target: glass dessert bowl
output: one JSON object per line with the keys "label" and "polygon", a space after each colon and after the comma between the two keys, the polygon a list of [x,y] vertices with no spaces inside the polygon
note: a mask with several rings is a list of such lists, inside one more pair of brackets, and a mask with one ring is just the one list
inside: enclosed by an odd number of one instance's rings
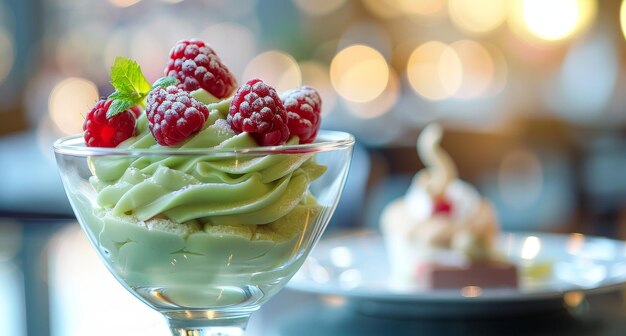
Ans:
{"label": "glass dessert bowl", "polygon": [[58,166],[66,192],[78,220],[103,262],[120,283],[139,299],[165,316],[174,335],[241,335],[251,314],[282,288],[300,267],[326,227],[337,204],[347,175],[354,139],[349,133],[320,131],[315,142],[307,144],[291,144],[269,147],[241,147],[224,145],[207,148],[132,148],[106,148],[85,146],[82,135],[59,139],[54,146]]}

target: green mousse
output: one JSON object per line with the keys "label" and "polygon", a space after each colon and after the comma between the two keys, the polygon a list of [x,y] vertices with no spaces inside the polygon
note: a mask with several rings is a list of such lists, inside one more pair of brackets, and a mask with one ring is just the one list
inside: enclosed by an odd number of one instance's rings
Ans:
{"label": "green mousse", "polygon": [[[167,298],[146,294],[143,298],[150,303],[161,307],[166,301],[177,307],[195,307],[208,302],[200,293],[224,286],[267,285],[280,281],[287,281],[303,261],[301,250],[302,238],[312,234],[321,212],[329,210],[319,205],[308,190],[309,184],[325,172],[325,166],[317,164],[310,153],[253,156],[183,155],[177,156],[149,155],[129,157],[90,157],[89,165],[93,175],[89,181],[97,193],[94,200],[82,199],[76,194],[70,195],[79,215],[89,228],[89,233],[102,251],[114,273],[133,289],[167,289]],[[181,149],[200,148],[246,148],[259,146],[247,133],[235,134],[224,120],[226,102],[209,105],[211,112],[202,130],[180,145]],[[146,117],[138,118],[138,135],[120,144],[117,148],[138,149],[160,148],[148,130]],[[212,298],[222,304],[235,304],[239,298],[221,295],[228,291],[217,291],[221,294]],[[295,144],[299,140],[293,137],[288,144]]]}

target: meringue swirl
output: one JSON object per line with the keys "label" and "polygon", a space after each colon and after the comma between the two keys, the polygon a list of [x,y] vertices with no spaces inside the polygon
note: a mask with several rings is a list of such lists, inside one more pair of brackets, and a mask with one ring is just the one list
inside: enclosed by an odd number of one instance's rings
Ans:
{"label": "meringue swirl", "polygon": [[426,169],[418,174],[414,182],[414,186],[425,189],[432,197],[439,197],[444,196],[446,190],[451,181],[456,180],[458,175],[456,165],[448,153],[440,147],[440,144],[443,133],[441,126],[437,124],[429,124],[422,132],[417,142],[417,148],[419,156],[426,167]]}

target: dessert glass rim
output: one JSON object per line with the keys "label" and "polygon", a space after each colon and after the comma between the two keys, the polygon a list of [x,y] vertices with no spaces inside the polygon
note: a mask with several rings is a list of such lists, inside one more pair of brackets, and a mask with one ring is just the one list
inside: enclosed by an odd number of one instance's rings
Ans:
{"label": "dessert glass rim", "polygon": [[345,148],[353,145],[355,141],[354,135],[342,131],[320,130],[315,143],[289,145],[221,148],[217,147],[195,148],[166,147],[152,148],[119,148],[89,147],[84,145],[83,133],[62,137],[55,141],[53,145],[54,151],[60,154],[78,156],[110,156],[114,155],[131,156],[154,155],[183,156],[181,155],[211,155],[228,157],[234,155],[244,155],[295,154],[323,152]]}

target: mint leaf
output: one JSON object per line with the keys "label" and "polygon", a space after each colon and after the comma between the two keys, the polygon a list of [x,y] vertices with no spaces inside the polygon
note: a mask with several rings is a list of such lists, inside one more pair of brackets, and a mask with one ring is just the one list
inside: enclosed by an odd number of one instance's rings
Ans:
{"label": "mint leaf", "polygon": [[111,83],[116,90],[107,98],[113,101],[107,112],[107,118],[110,118],[127,109],[137,105],[142,105],[145,98],[151,89],[150,84],[143,74],[140,67],[135,61],[122,57],[117,57],[114,62],[111,68]]}
{"label": "mint leaf", "polygon": [[108,99],[115,100],[122,100],[137,101],[143,98],[136,93],[123,93],[118,91],[114,91],[110,96],[109,94]]}
{"label": "mint leaf", "polygon": [[108,110],[106,116],[108,118],[110,118],[136,105],[133,101],[127,100],[119,99],[113,101]]}
{"label": "mint leaf", "polygon": [[151,89],[153,89],[159,87],[165,88],[169,86],[178,84],[179,82],[178,78],[167,76],[169,77],[163,77],[154,82]]}
{"label": "mint leaf", "polygon": [[135,61],[122,57],[116,57],[115,61],[111,68],[111,83],[116,90],[117,91],[123,94],[135,93],[139,97],[145,97],[152,87],[143,74],[139,65]]}

